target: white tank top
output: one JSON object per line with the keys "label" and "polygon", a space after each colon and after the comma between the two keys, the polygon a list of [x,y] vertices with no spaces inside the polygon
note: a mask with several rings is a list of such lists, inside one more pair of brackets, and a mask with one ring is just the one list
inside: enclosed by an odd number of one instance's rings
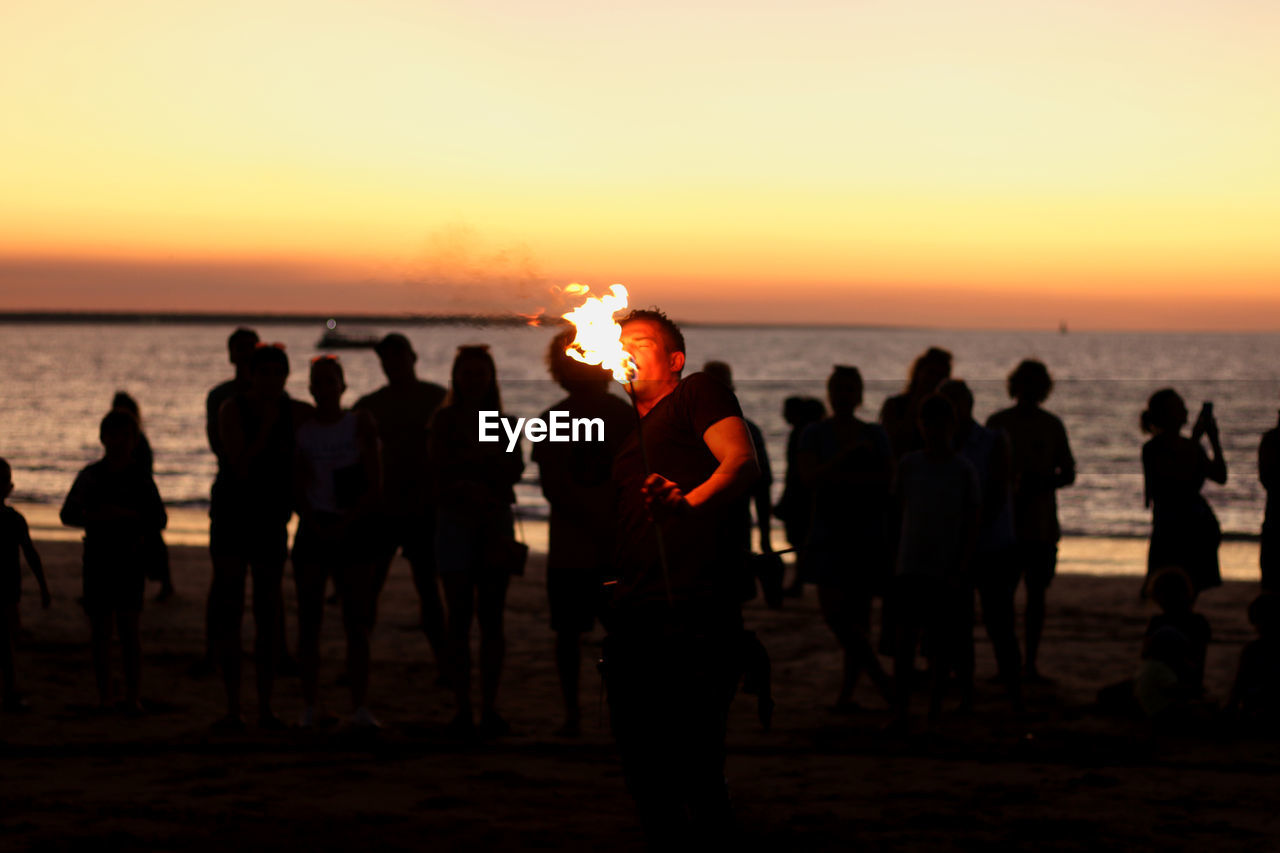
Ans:
{"label": "white tank top", "polygon": [[[357,471],[360,460],[357,438],[357,415],[349,410],[337,422],[325,424],[311,419],[298,428],[296,438],[296,451],[310,468],[310,476],[306,491],[307,503],[313,511],[337,513],[340,509],[338,483],[344,469],[350,469],[348,475]],[[355,495],[342,495],[349,504]]]}

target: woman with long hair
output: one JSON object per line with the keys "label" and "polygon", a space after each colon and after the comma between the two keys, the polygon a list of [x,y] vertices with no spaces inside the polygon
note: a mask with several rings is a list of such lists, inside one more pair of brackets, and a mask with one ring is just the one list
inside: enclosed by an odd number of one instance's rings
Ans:
{"label": "woman with long hair", "polygon": [[502,412],[495,364],[487,346],[460,346],[453,364],[448,398],[433,418],[429,436],[429,456],[436,491],[437,523],[435,544],[438,572],[444,587],[448,613],[448,643],[452,684],[459,709],[451,726],[457,734],[468,737],[474,730],[471,697],[470,636],[473,612],[479,624],[482,705],[479,734],[495,737],[509,732],[509,726],[496,712],[496,696],[505,652],[504,623],[505,598],[511,569],[504,558],[503,545],[512,543],[514,490],[525,465],[518,445],[508,453],[505,441],[480,442],[480,413]]}

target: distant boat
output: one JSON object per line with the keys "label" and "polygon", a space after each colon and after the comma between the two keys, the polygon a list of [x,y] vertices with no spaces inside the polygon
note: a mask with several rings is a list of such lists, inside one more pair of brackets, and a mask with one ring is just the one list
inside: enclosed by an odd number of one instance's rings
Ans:
{"label": "distant boat", "polygon": [[1059,330],[1060,334],[1064,335],[1068,334],[1068,328],[1067,324],[1065,320],[1060,321]]}
{"label": "distant boat", "polygon": [[326,324],[326,330],[316,344],[316,349],[337,349],[374,348],[380,340],[380,336],[369,334],[347,334],[338,329],[336,321],[331,318]]}

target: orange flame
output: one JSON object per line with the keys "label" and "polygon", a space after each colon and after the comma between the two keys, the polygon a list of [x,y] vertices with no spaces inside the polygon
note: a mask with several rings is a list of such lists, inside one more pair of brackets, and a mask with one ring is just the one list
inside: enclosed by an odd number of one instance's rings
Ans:
{"label": "orange flame", "polygon": [[[569,356],[585,364],[598,365],[611,372],[616,381],[626,384],[634,380],[635,366],[630,356],[623,348],[621,342],[621,328],[612,316],[627,307],[628,293],[622,284],[612,284],[607,295],[600,297],[587,297],[583,304],[561,316],[575,326],[576,336],[565,352]],[[570,284],[561,291],[569,295],[586,295],[589,291],[588,285]]]}

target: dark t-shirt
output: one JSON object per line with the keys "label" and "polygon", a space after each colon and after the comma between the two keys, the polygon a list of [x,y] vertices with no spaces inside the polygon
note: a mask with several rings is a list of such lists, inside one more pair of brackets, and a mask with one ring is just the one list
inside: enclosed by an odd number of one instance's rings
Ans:
{"label": "dark t-shirt", "polygon": [[[706,481],[720,464],[702,439],[707,429],[727,417],[743,417],[736,397],[724,385],[703,373],[696,373],[684,379],[643,418],[642,431],[652,471],[676,483],[685,494]],[[736,535],[740,505],[733,501],[714,514],[668,518],[662,525],[672,597],[675,601],[736,600],[738,590],[731,572],[742,563]],[[619,527],[615,563],[618,579],[613,595],[616,604],[665,600],[667,593],[661,568],[655,524],[648,517],[641,488],[646,476],[639,440],[640,431],[632,431],[615,456],[612,475]]]}
{"label": "dark t-shirt", "polygon": [[[262,450],[248,460],[244,477],[238,476],[226,464],[220,465],[213,489],[210,513],[211,517],[238,523],[286,524],[293,512],[293,474],[295,443],[295,423],[294,402],[286,392],[279,401],[279,415],[272,425]],[[252,445],[261,427],[262,417],[245,395],[235,395],[230,403],[239,419],[246,445]]]}
{"label": "dark t-shirt", "polygon": [[543,492],[551,506],[548,569],[598,569],[607,565],[613,556],[614,520],[611,504],[613,489],[610,478],[614,454],[625,438],[634,430],[635,414],[631,406],[611,393],[598,394],[573,394],[557,403],[540,416],[547,421],[551,411],[568,412],[570,418],[602,419],[604,426],[603,441],[538,442],[533,444],[532,459],[539,464]]}
{"label": "dark t-shirt", "polygon": [[430,512],[432,492],[427,450],[429,425],[433,416],[445,399],[446,393],[444,387],[425,381],[417,381],[406,388],[384,387],[359,399],[353,408],[367,410],[375,421],[381,445],[383,473],[382,492],[386,511],[393,516],[415,516]]}
{"label": "dark t-shirt", "polygon": [[219,412],[223,403],[248,388],[248,382],[242,383],[236,379],[231,379],[216,386],[209,393],[206,400],[206,433],[210,448],[218,459],[219,466],[221,468],[223,452],[219,422]]}
{"label": "dark t-shirt", "polygon": [[[153,478],[137,465],[130,465],[120,470],[112,470],[105,459],[88,466],[79,473],[63,505],[60,516],[65,525],[85,528],[85,559],[87,564],[99,557],[103,559],[116,559],[135,554],[146,536],[154,534],[166,526],[167,515]],[[95,511],[110,506],[131,510],[137,514],[135,518],[107,521],[91,521],[86,518]]]}

